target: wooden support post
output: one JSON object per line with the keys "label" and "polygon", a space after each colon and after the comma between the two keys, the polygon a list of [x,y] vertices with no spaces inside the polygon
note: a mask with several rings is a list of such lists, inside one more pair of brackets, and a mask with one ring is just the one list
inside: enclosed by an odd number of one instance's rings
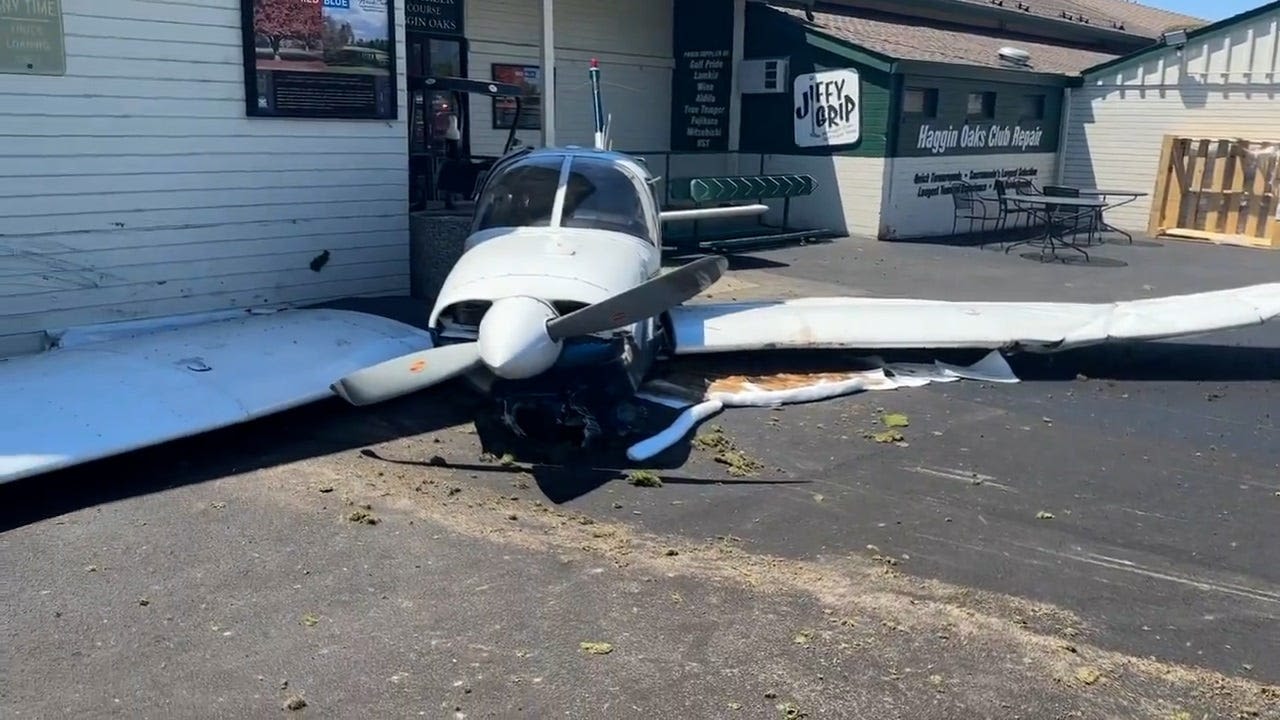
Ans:
{"label": "wooden support post", "polygon": [[1162,147],[1149,215],[1148,233],[1153,236],[1161,235],[1166,228],[1163,224],[1167,205],[1168,196],[1171,192],[1174,180],[1172,166],[1174,154],[1174,149],[1178,139],[1171,135],[1166,135],[1162,143]]}

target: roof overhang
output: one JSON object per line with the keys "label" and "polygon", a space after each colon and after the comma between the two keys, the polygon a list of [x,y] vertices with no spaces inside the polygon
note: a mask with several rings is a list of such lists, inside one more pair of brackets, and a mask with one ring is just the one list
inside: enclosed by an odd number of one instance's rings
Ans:
{"label": "roof overhang", "polygon": [[[1152,40],[1149,36],[1103,25],[1068,22],[1057,18],[1027,13],[1007,7],[974,3],[958,4],[952,0],[910,0],[910,12],[934,19],[952,21],[990,29],[1033,34],[1062,41],[1099,42],[1124,45],[1135,49]],[[794,0],[796,5],[813,5],[818,12],[823,5],[833,8],[855,8],[902,15],[905,0],[823,0],[812,2]],[[771,0],[747,0],[753,2],[765,2]]]}
{"label": "roof overhang", "polygon": [[964,79],[977,79],[1000,83],[1063,87],[1069,86],[1077,77],[1063,74],[999,68],[927,61],[902,60],[895,63],[893,72],[901,74]]}
{"label": "roof overhang", "polygon": [[807,27],[805,33],[806,42],[811,46],[857,63],[892,74],[922,75],[972,80],[976,79],[1002,83],[1065,87],[1079,78],[1065,74],[1036,72],[1032,70],[1007,69],[957,63],[899,59],[884,55],[847,40]]}

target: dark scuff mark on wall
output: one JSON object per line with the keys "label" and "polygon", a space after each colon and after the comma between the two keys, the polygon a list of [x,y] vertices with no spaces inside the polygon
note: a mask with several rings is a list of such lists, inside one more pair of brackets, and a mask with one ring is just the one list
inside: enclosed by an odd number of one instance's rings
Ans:
{"label": "dark scuff mark on wall", "polygon": [[310,263],[310,269],[315,272],[320,272],[322,268],[326,265],[330,258],[330,252],[325,250],[314,258]]}

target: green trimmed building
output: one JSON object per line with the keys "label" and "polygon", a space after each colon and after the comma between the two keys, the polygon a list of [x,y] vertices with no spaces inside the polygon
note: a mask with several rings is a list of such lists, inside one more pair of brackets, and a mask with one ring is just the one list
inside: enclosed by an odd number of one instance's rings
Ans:
{"label": "green trimmed building", "polygon": [[[1129,13],[1127,25],[1119,12],[1053,18],[1038,0],[993,0],[983,4],[957,0],[912,2],[908,17],[901,3],[867,2],[817,3],[748,0],[742,13],[741,61],[738,66],[738,142],[730,171],[745,174],[807,173],[818,181],[817,193],[790,200],[790,224],[827,228],[857,236],[887,239],[951,235],[955,213],[947,188],[959,179],[990,188],[997,178],[1028,177],[1040,186],[1057,178],[1067,89],[1084,69],[1151,45],[1158,26],[1194,26],[1198,21],[1130,3],[1110,3]],[[682,56],[682,22],[703,49],[716,40],[707,37],[706,28],[727,27],[737,4],[731,0],[677,0],[675,57]],[[681,146],[681,112],[690,103],[673,87],[673,150],[697,151],[695,145]],[[955,230],[969,231],[969,220],[961,220]]]}

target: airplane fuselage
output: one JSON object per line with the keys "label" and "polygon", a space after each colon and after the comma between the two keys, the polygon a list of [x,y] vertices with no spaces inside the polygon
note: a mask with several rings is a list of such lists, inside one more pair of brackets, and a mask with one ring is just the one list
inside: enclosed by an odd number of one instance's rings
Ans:
{"label": "airplane fuselage", "polygon": [[[483,320],[500,301],[523,299],[534,315],[520,325],[527,327],[607,299],[651,279],[661,271],[661,249],[629,234],[597,229],[554,227],[522,227],[483,230],[472,235],[464,245],[464,252],[444,282],[429,318],[440,344],[476,341]],[[541,429],[579,428],[592,437],[623,431],[630,414],[629,402],[664,347],[663,319],[656,317],[623,324],[609,331],[565,341],[552,367],[531,377],[503,377],[487,366],[478,367],[464,376],[474,389],[493,398],[510,429],[527,436]]]}

